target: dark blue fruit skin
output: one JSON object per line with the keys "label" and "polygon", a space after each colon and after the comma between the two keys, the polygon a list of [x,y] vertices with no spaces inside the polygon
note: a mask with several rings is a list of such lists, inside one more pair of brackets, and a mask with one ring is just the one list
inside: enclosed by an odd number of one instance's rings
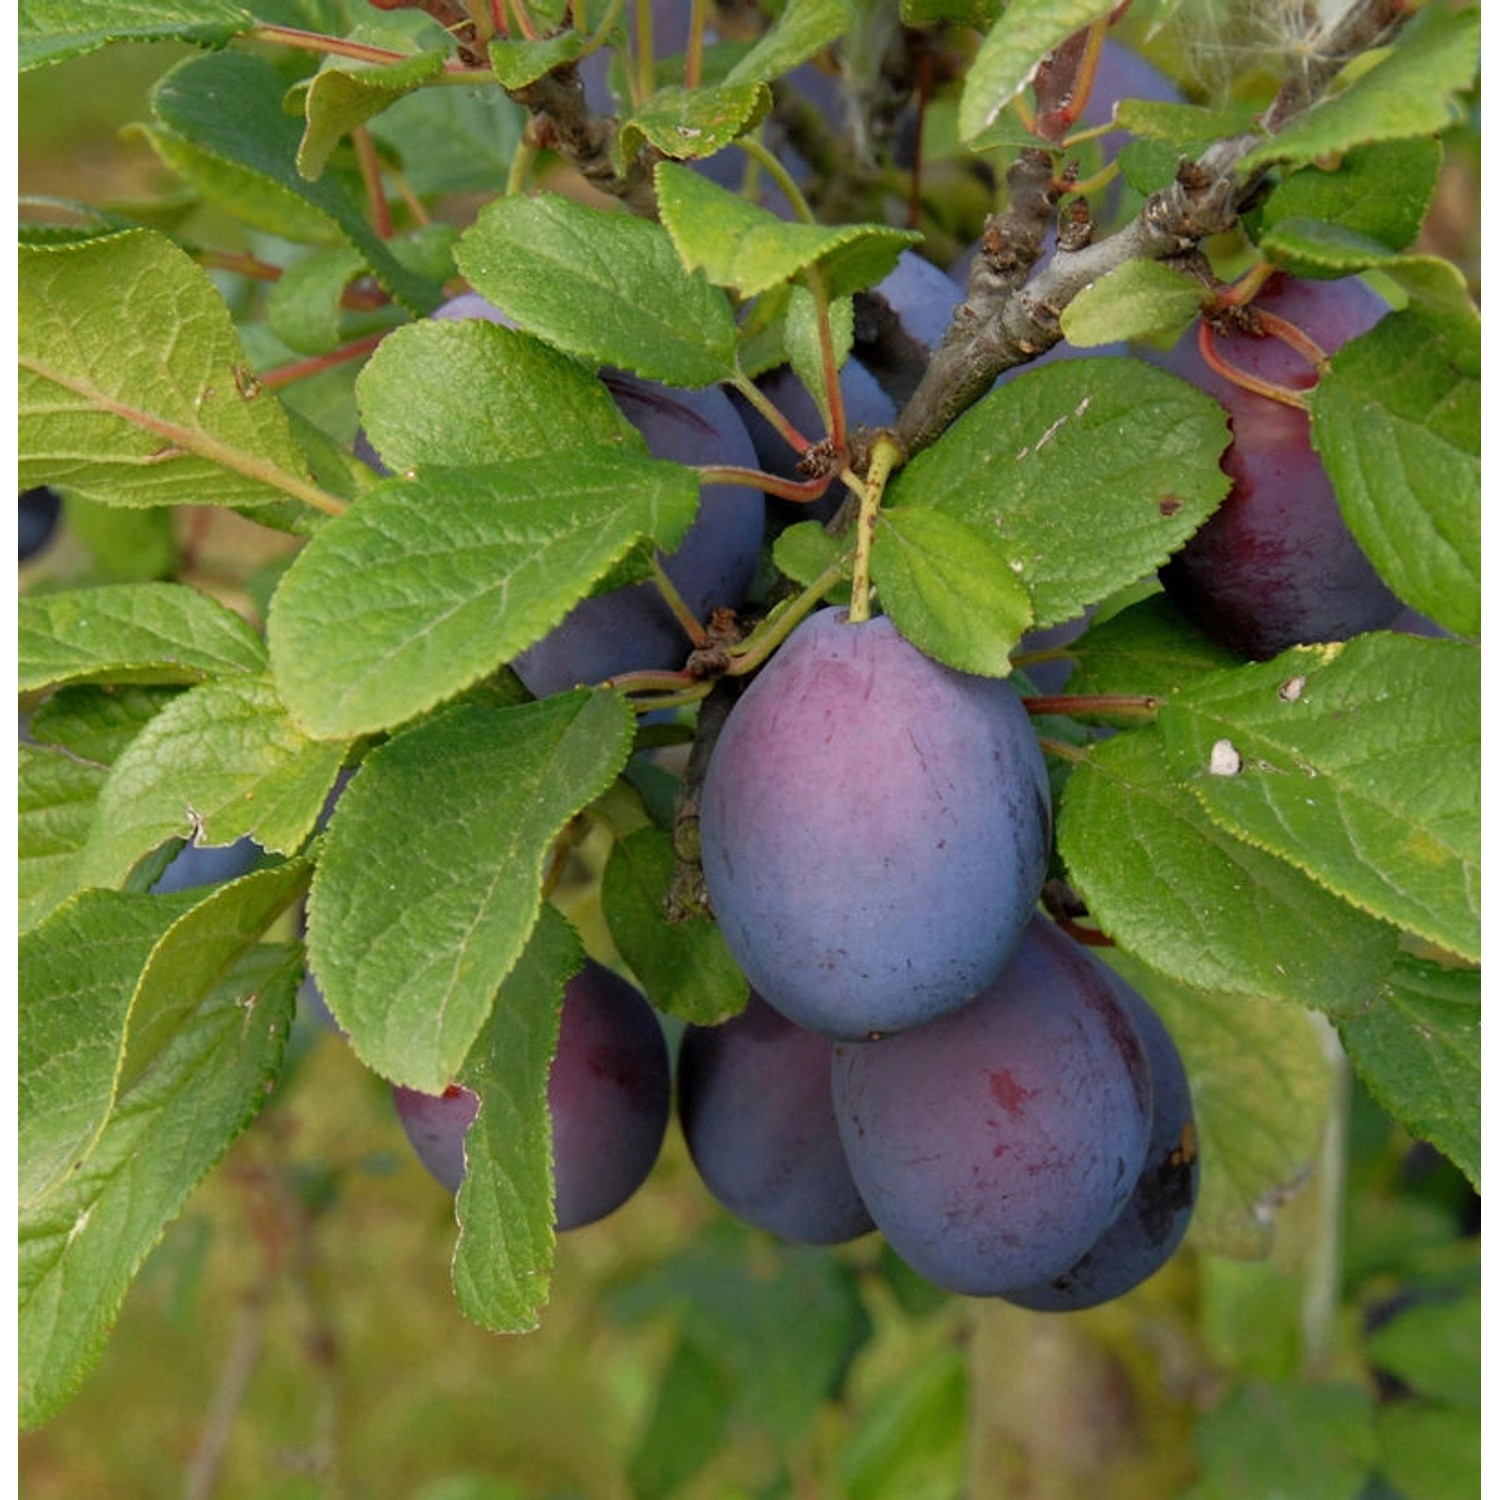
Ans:
{"label": "dark blue fruit skin", "polygon": [[[566,1231],[601,1219],[623,1204],[646,1179],[659,1154],[670,1112],[670,1063],[660,1023],[642,995],[620,977],[591,960],[565,987],[558,1046],[549,1076],[548,1093],[554,1165],[556,1229]],[[454,1084],[442,1095],[429,1095],[396,1085],[392,1092],[402,1125],[427,1170],[451,1192],[456,1192],[464,1174],[463,1136],[478,1112],[478,1095]]]}
{"label": "dark blue fruit skin", "polygon": [[[643,583],[582,600],[549,635],[519,655],[511,665],[528,689],[539,697],[602,681],[629,671],[680,668],[692,647],[688,637],[652,584]],[[664,559],[665,570],[700,623],[717,606],[739,607],[753,582],[764,534],[765,506],[762,492],[743,486],[714,483],[701,486],[698,516],[677,549]],[[652,455],[690,465],[725,465],[755,469],[759,462],[745,427],[724,393],[718,389],[676,390],[612,370],[603,376],[622,414],[641,432]],[[480,295],[468,292],[447,302],[433,316],[458,320],[477,318],[509,325],[512,321]]]}
{"label": "dark blue fruit skin", "polygon": [[61,500],[55,492],[46,486],[38,486],[20,492],[18,522],[18,561],[25,564],[45,548],[57,530],[61,512]]}
{"label": "dark blue fruit skin", "polygon": [[[1179,608],[1222,645],[1250,659],[1266,659],[1293,645],[1337,641],[1390,624],[1403,606],[1382,581],[1344,523],[1330,479],[1312,445],[1307,413],[1247,390],[1207,367],[1198,349],[1196,324],[1164,360],[1167,368],[1219,400],[1230,416],[1233,438],[1220,463],[1233,481],[1229,496],[1159,574],[1164,587]],[[1328,354],[1375,325],[1388,307],[1357,278],[1317,283],[1279,274],[1268,282],[1254,302],[1301,328]],[[1227,363],[1298,391],[1312,387],[1317,376],[1305,359],[1277,338],[1245,335],[1216,338],[1216,348]]]}
{"label": "dark blue fruit skin", "polygon": [[725,941],[756,991],[794,1023],[835,1038],[862,1039],[922,1024],[960,1005],[991,983],[1019,940],[1044,880],[1050,842],[1050,807],[1044,761],[1025,711],[1008,683],[954,671],[917,652],[886,617],[851,626],[843,609],[824,609],[799,625],[734,707],[710,759],[700,806],[703,874]]}
{"label": "dark blue fruit skin", "polygon": [[875,1228],[850,1175],[833,1114],[830,1084],[831,1043],[823,1037],[792,1025],[752,990],[745,1010],[731,1020],[712,1027],[689,1025],[684,1032],[677,1063],[678,1109],[684,1137],[700,1176],[715,1198],[735,1216],[789,1240],[816,1245],[843,1243]]}
{"label": "dark blue fruit skin", "polygon": [[242,838],[227,846],[203,847],[192,844],[185,845],[169,864],[151,888],[157,894],[172,893],[195,887],[227,882],[246,874],[255,867],[262,854],[261,848],[250,838]]}
{"label": "dark blue fruit skin", "polygon": [[1075,1311],[1098,1305],[1132,1291],[1164,1266],[1180,1244],[1190,1224],[1198,1190],[1199,1166],[1195,1120],[1188,1078],[1179,1051],[1157,1013],[1139,992],[1095,959],[1095,966],[1112,984],[1146,1050],[1152,1076],[1153,1106],[1151,1134],[1143,1169],[1127,1205],[1086,1254],[1071,1269],[1045,1283],[1006,1294],[1006,1300],[1035,1311]]}
{"label": "dark blue fruit skin", "polygon": [[1003,1295],[1059,1276],[1077,1263],[1129,1201],[1145,1160],[1151,1127],[1151,1077],[1145,1049],[1110,982],[1047,919],[1035,917],[1005,972],[973,1003],[925,1027],[880,1042],[835,1045],[832,1075],[834,1106],[851,1171],[875,1222],[899,1257],[934,1284],[968,1296]]}

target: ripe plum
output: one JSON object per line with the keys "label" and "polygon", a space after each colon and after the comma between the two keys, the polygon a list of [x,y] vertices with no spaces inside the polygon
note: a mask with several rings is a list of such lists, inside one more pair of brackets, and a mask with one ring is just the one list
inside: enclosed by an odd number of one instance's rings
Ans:
{"label": "ripe plum", "polygon": [[831,1043],[824,1037],[791,1024],[752,990],[745,1011],[718,1026],[687,1026],[677,1064],[678,1106],[684,1137],[701,1178],[718,1201],[743,1220],[799,1243],[834,1244],[868,1233],[874,1226],[850,1176],[833,1113],[830,1085]]}
{"label": "ripe plum", "polygon": [[1020,939],[1045,877],[1051,825],[1047,775],[1036,738],[1015,691],[1004,681],[965,674],[926,657],[902,637],[888,616],[852,625],[845,610],[829,608],[803,621],[734,706],[712,753],[703,789],[700,826],[704,879],[726,942],[755,989],[793,1022],[835,1038],[861,1039],[921,1024],[966,1002],[994,979]]}
{"label": "ripe plum", "polygon": [[1034,917],[1010,963],[977,1000],[928,1025],[879,1042],[836,1044],[832,1072],[834,1107],[852,1174],[873,1218],[899,1257],[934,1284],[968,1295],[1001,1295],[1047,1281],[1074,1266],[1124,1208],[1139,1179],[1151,1133],[1152,1083],[1146,1052],[1114,987],[1073,943],[1044,918]]}
{"label": "ripe plum", "polygon": [[[594,1222],[619,1208],[644,1182],[660,1151],[670,1109],[670,1063],[659,1021],[642,995],[620,977],[591,960],[565,987],[558,1046],[549,1075],[548,1094],[554,1165],[556,1227],[560,1232]],[[441,1095],[429,1095],[395,1085],[393,1094],[402,1125],[424,1165],[439,1182],[456,1193],[465,1171],[463,1139],[480,1106],[476,1093],[453,1084]]]}
{"label": "ripe plum", "polygon": [[58,527],[61,511],[61,500],[54,490],[44,485],[30,488],[19,493],[18,535],[18,561],[25,563],[42,551],[52,539]]}
{"label": "ripe plum", "polygon": [[[1229,414],[1234,437],[1221,462],[1234,483],[1224,502],[1161,571],[1162,586],[1184,612],[1219,643],[1247,658],[1266,659],[1293,645],[1339,640],[1389,624],[1403,606],[1382,581],[1346,526],[1329,477],[1312,445],[1306,412],[1248,390],[1207,366],[1199,349],[1195,325],[1167,357],[1167,367],[1219,400]],[[1278,273],[1267,282],[1253,304],[1296,325],[1328,353],[1372,327],[1388,309],[1358,278],[1314,282]],[[1247,333],[1216,337],[1216,346],[1226,362],[1260,379],[1304,391],[1316,383],[1315,368],[1279,338]]]}
{"label": "ripe plum", "polygon": [[1186,1071],[1172,1036],[1147,1000],[1114,972],[1091,960],[1113,986],[1147,1052],[1154,1091],[1151,1134],[1142,1171],[1128,1204],[1083,1257],[1067,1271],[1041,1284],[1005,1294],[1006,1300],[1037,1311],[1070,1311],[1096,1306],[1131,1291],[1164,1266],[1180,1244],[1189,1226],[1198,1190],[1199,1169],[1193,1107]]}

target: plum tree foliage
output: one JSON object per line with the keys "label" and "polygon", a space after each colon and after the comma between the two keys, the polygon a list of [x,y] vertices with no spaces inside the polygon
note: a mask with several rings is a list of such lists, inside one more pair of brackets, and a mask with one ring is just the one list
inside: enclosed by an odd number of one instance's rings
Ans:
{"label": "plum tree foliage", "polygon": [[[757,1227],[814,1245],[879,1239],[937,1286],[1057,1312],[1125,1295],[1186,1242],[1203,1254],[1261,1255],[1317,1154],[1333,1051],[1393,1119],[1478,1182],[1478,315],[1461,269],[1422,238],[1477,72],[1477,8],[1460,4],[1251,5],[1206,83],[1201,7],[1036,0],[772,0],[752,5],[354,0],[272,6],[60,3],[21,7],[23,68],[139,40],[195,44],[162,73],[139,135],[181,184],[172,206],[57,205],[20,225],[20,1363],[23,1423],[56,1413],[95,1362],[141,1259],[277,1084],[303,973],[313,973],[348,1047],[390,1086],[418,1149],[457,1196],[453,1288],[466,1316],[502,1332],[533,1327],[547,1297],[555,1231],[607,1214],[647,1178],[667,1124],[670,1080],[659,1015],[689,1023],[678,1066],[680,1125],[710,1193]],[[269,543],[227,581],[166,518],[231,510]],[[583,871],[604,921],[573,925],[557,896]]]}

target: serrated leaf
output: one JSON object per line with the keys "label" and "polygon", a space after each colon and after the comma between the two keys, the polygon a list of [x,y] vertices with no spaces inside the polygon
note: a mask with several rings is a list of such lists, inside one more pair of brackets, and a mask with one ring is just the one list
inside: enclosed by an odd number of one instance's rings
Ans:
{"label": "serrated leaf", "polygon": [[1424,24],[1401,39],[1381,62],[1362,74],[1345,92],[1321,102],[1241,160],[1240,169],[1246,175],[1274,162],[1312,163],[1355,147],[1440,132],[1460,117],[1455,96],[1470,87],[1477,71],[1479,11],[1476,7],[1456,12],[1434,12],[1424,17]]}
{"label": "serrated leaf", "polygon": [[[811,394],[827,421],[828,407],[821,329],[816,300],[804,286],[794,285],[788,288],[784,335],[785,347],[793,372]],[[828,304],[828,321],[834,360],[841,369],[852,350],[854,317],[852,297],[839,297]]]}
{"label": "serrated leaf", "polygon": [[1353,1065],[1377,1101],[1416,1138],[1430,1142],[1457,1164],[1478,1192],[1480,1188],[1480,976],[1477,970],[1447,968],[1404,954],[1370,1006],[1339,1021],[1340,1036]]}
{"label": "serrated leaf", "polygon": [[18,748],[17,852],[18,927],[23,932],[36,925],[78,888],[77,867],[93,821],[97,797],[107,775],[106,767],[80,760],[68,754],[23,743]]}
{"label": "serrated leaf", "polygon": [[194,589],[179,583],[116,584],[21,597],[17,605],[18,691],[24,692],[71,683],[95,682],[176,684],[197,682],[220,674],[262,671],[266,664],[266,648],[242,617]]}
{"label": "serrated leaf", "polygon": [[345,743],[313,741],[294,728],[271,683],[264,677],[247,675],[203,684],[179,696],[140,731],[115,764],[99,798],[94,826],[77,874],[82,884],[117,888],[144,855],[170,838],[195,839],[200,846],[220,847],[249,836],[266,851],[293,854],[311,834],[348,749]]}
{"label": "serrated leaf", "polygon": [[447,49],[433,48],[398,62],[378,67],[357,68],[346,65],[324,68],[307,85],[301,102],[306,124],[295,158],[298,173],[308,181],[318,180],[342,138],[442,71]]}
{"label": "serrated leaf", "polygon": [[1179,380],[1134,358],[1096,358],[1062,361],[1027,372],[984,398],[895,477],[890,493],[892,504],[926,504],[988,531],[1019,559],[1038,627],[1059,623],[1154,569],[1196,529],[1221,500],[1230,482],[1216,461],[1229,436],[1222,406]]}
{"label": "serrated leaf", "polygon": [[782,76],[851,29],[855,20],[855,8],[850,0],[789,0],[771,27],[730,71],[725,81],[729,84],[767,83]]}
{"label": "serrated leaf", "polygon": [[[830,536],[821,523],[813,521],[795,523],[779,533],[773,545],[773,561],[778,569],[794,582],[804,587],[811,584],[836,562],[843,561],[846,579],[852,570],[852,548],[850,539]],[[846,587],[840,591],[846,599],[848,591]]]}
{"label": "serrated leaf", "polygon": [[292,564],[273,599],[269,622],[270,651],[277,686],[294,719],[316,738],[344,737],[400,724],[466,688],[539,639],[645,537],[671,549],[693,520],[699,488],[694,470],[623,451],[595,447],[468,469],[431,469],[379,486],[315,537]]}
{"label": "serrated leaf", "polygon": [[658,89],[619,128],[620,151],[629,160],[647,143],[673,159],[696,159],[714,154],[754,127],[770,109],[771,94],[762,82],[739,85],[689,89],[671,85]]}
{"label": "serrated leaf", "polygon": [[677,922],[667,920],[666,901],[676,861],[671,836],[661,829],[644,826],[614,844],[605,868],[601,893],[602,907],[614,943],[656,1010],[701,1024],[716,1024],[743,1009],[749,985],[725,946],[717,925],[709,917],[694,915]]}
{"label": "serrated leaf", "polygon": [[966,76],[959,106],[958,127],[960,138],[976,151],[988,144],[982,134],[1028,83],[1042,58],[1076,32],[1111,12],[1111,5],[1093,0],[1012,0],[981,44]]}
{"label": "serrated leaf", "polygon": [[1249,665],[1194,684],[1163,705],[1159,722],[1169,763],[1223,829],[1285,859],[1352,904],[1473,960],[1479,958],[1479,651],[1462,643],[1377,633],[1330,646],[1292,649],[1269,662]]}
{"label": "serrated leaf", "polygon": [[1439,321],[1419,311],[1388,314],[1371,332],[1340,350],[1310,396],[1313,441],[1329,473],[1350,531],[1400,599],[1457,633],[1477,635],[1480,629],[1480,382],[1474,319]]}
{"label": "serrated leaf", "polygon": [[23,1215],[64,1180],[102,1130],[112,1101],[124,1031],[138,975],[164,933],[193,904],[190,896],[154,897],[88,891],[22,938],[18,951],[18,1192]]}
{"label": "serrated leaf", "polygon": [[208,47],[221,47],[256,24],[250,12],[225,0],[192,0],[192,4],[173,0],[111,0],[104,5],[82,3],[78,0],[20,0],[17,15],[19,29],[18,62],[21,71],[94,51],[113,42],[175,40]]}
{"label": "serrated leaf", "polygon": [[345,245],[318,248],[291,264],[271,287],[266,299],[266,316],[272,331],[290,350],[307,355],[322,354],[334,348],[339,341],[341,322],[340,300],[349,284],[363,274],[365,262],[359,252]]}
{"label": "serrated leaf", "polygon": [[480,1095],[481,1107],[464,1140],[467,1169],[455,1202],[460,1231],[453,1264],[453,1287],[460,1310],[478,1325],[506,1334],[532,1330],[547,1298],[555,1239],[551,1116],[548,1101],[549,1071],[558,1043],[564,984],[580,967],[585,956],[577,934],[553,907],[545,907],[515,967],[502,983],[492,1013],[464,1063],[461,1081]]}
{"label": "serrated leaf", "polygon": [[1276,186],[1261,210],[1262,229],[1258,241],[1263,255],[1297,274],[1305,274],[1294,248],[1313,225],[1313,233],[1333,232],[1370,241],[1388,251],[1403,251],[1418,235],[1435,189],[1442,161],[1442,146],[1435,138],[1415,138],[1356,148],[1345,154],[1333,171],[1318,167],[1294,172]]}
{"label": "serrated leaf", "polygon": [[29,728],[33,740],[62,748],[76,758],[106,766],[112,764],[144,725],[179,693],[179,688],[111,684],[102,686],[84,685],[59,689],[42,702],[30,717]]}
{"label": "serrated leaf", "polygon": [[1064,309],[1061,322],[1066,340],[1079,347],[1095,347],[1155,335],[1178,335],[1202,310],[1203,286],[1155,260],[1128,260],[1120,267],[1086,286]]}
{"label": "serrated leaf", "polygon": [[1238,665],[1241,659],[1190,623],[1165,595],[1158,593],[1113,615],[1101,623],[1094,624],[1067,649],[1078,665],[1067,683],[1070,693],[1166,696],[1200,676]]}
{"label": "serrated leaf", "polygon": [[634,451],[643,451],[643,442],[592,370],[529,335],[481,319],[434,320],[401,327],[386,337],[361,372],[355,386],[366,435],[389,468],[399,473],[419,464],[463,465],[546,456],[565,446],[617,443]]}
{"label": "serrated leaf", "polygon": [[163,77],[152,92],[152,108],[158,124],[144,130],[154,149],[204,194],[250,224],[293,238],[326,239],[336,233],[358,250],[378,282],[399,301],[417,313],[430,312],[442,298],[442,287],[408,269],[375,233],[363,207],[337,178],[326,174],[310,182],[297,169],[303,127],[282,109],[286,80],[268,61],[248,53],[227,52],[186,59]]}
{"label": "serrated leaf", "polygon": [[489,43],[489,58],[496,77],[504,88],[511,90],[523,88],[554,68],[578,59],[586,39],[579,31],[570,30],[556,35],[535,40],[496,38]]}
{"label": "serrated leaf", "polygon": [[137,505],[207,504],[261,506],[311,491],[305,463],[277,398],[255,386],[226,305],[206,275],[183,251],[155,232],[137,231],[51,250],[19,249],[20,484],[51,483],[103,503]]}
{"label": "serrated leaf", "polygon": [[871,559],[871,573],[881,604],[905,637],[922,652],[963,671],[998,677],[1010,674],[1010,654],[1031,622],[1031,606],[1013,552],[993,532],[930,507],[903,504],[880,512]]}
{"label": "serrated leaf", "polygon": [[58,1409],[98,1358],[126,1291],[146,1254],[196,1185],[258,1112],[278,1071],[294,1008],[300,953],[261,948],[235,967],[195,1009],[192,1018],[134,1089],[116,1104],[89,1155],[60,1187],[20,1219],[18,1336],[22,1426],[36,1426]]}
{"label": "serrated leaf", "polygon": [[1072,883],[1100,926],[1128,951],[1175,981],[1228,995],[1282,999],[1336,1013],[1347,1013],[1368,1002],[1395,960],[1396,933],[1316,886],[1303,872],[1218,828],[1173,775],[1156,731],[1143,727],[1098,744],[1074,767],[1064,790],[1057,822],[1058,848]]}
{"label": "serrated leaf", "polygon": [[[197,889],[195,904],[173,922],[157,942],[134,987],[115,1085],[115,1097],[123,1097],[142,1080],[192,1019],[193,1012],[227,972],[248,957],[273,923],[304,895],[313,872],[313,861],[304,857],[259,870],[213,888],[207,896]],[[246,1004],[257,1004],[253,995]]]}
{"label": "serrated leaf", "polygon": [[504,181],[527,119],[526,112],[499,89],[442,88],[424,89],[403,97],[369,123],[371,134],[400,158],[403,176],[414,193],[425,199],[436,194],[459,192],[494,193],[496,184]]}
{"label": "serrated leaf", "polygon": [[623,698],[611,692],[578,691],[507,709],[453,708],[373,750],[349,784],[327,831],[307,909],[310,960],[326,1000],[361,1057],[381,1075],[427,1092],[439,1092],[452,1080],[488,1018],[497,987],[516,963],[536,920],[550,846],[569,818],[605,789],[624,764],[633,735],[633,717]]}
{"label": "serrated leaf", "polygon": [[825,225],[789,222],[677,163],[665,159],[656,165],[656,183],[662,220],[686,266],[703,272],[716,286],[733,288],[746,297],[762,294],[816,265],[821,267],[828,293],[835,296],[872,286],[893,269],[902,249],[920,239],[920,235],[879,225]]}
{"label": "serrated leaf", "polygon": [[1331,1074],[1322,1036],[1305,1011],[1241,994],[1226,995],[1174,984],[1117,949],[1108,950],[1110,964],[1150,1001],[1177,1045],[1189,1076],[1201,1172],[1200,1187],[1189,1242],[1209,1254],[1252,1260],[1266,1255],[1274,1242],[1277,1208],[1302,1185],[1316,1160],[1332,1103]]}
{"label": "serrated leaf", "polygon": [[524,328],[566,352],[685,388],[705,386],[732,376],[736,328],[730,305],[723,291],[685,269],[666,231],[659,225],[622,213],[611,213],[546,193],[530,198],[509,195],[488,203],[458,245],[456,259],[460,270],[474,288]]}

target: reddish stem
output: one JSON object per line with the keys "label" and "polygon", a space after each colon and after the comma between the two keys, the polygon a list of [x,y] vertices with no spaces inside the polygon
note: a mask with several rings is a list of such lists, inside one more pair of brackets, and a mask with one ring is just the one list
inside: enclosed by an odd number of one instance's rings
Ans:
{"label": "reddish stem", "polygon": [[1303,393],[1256,376],[1226,361],[1215,346],[1213,330],[1206,318],[1199,325],[1198,338],[1199,352],[1208,367],[1242,389],[1305,412],[1309,409]]}
{"label": "reddish stem", "polygon": [[1033,715],[1061,714],[1066,715],[1089,714],[1110,714],[1155,719],[1159,706],[1159,699],[1153,695],[1063,694],[1022,697],[1023,706]]}
{"label": "reddish stem", "polygon": [[281,366],[258,375],[256,379],[260,387],[271,389],[277,389],[354,359],[360,358],[372,352],[387,334],[381,331],[353,341],[325,354]]}

